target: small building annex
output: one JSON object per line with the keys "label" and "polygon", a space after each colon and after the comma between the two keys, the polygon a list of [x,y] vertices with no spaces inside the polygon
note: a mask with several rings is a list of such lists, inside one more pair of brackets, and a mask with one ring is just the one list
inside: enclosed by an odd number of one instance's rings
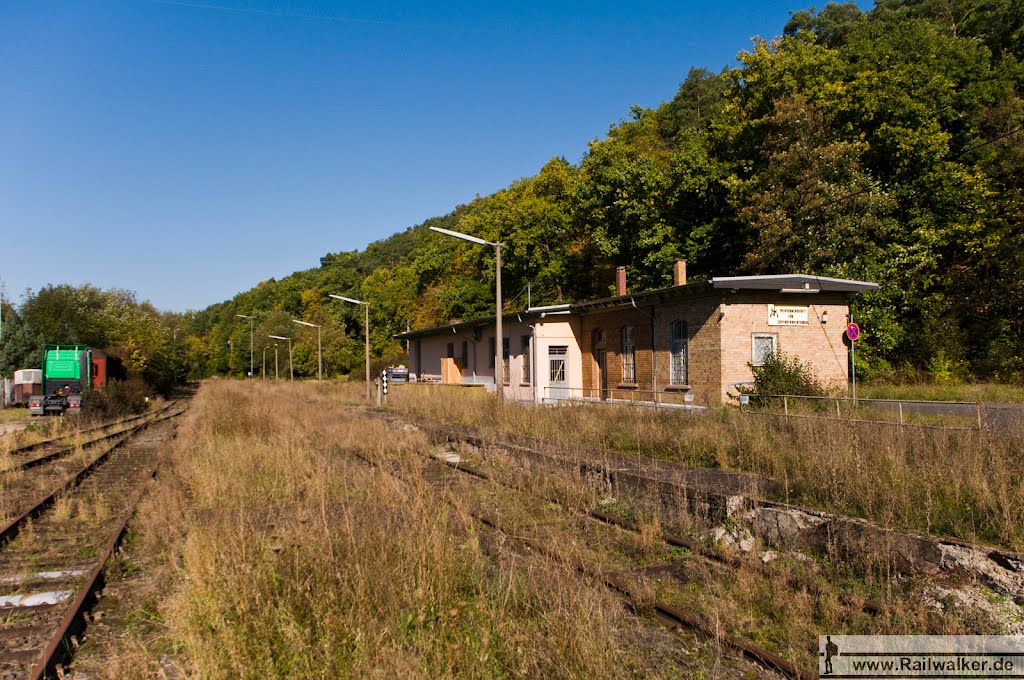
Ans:
{"label": "small building annex", "polygon": [[[875,283],[798,274],[715,278],[688,284],[683,260],[674,267],[673,287],[629,294],[623,267],[617,270],[616,297],[532,309],[519,313],[503,315],[503,365],[499,374],[506,398],[542,402],[570,399],[635,401],[702,406],[728,401],[736,385],[753,381],[751,366],[759,365],[768,354],[782,351],[811,365],[825,384],[844,385],[848,382],[848,351],[844,339],[851,295],[879,288]],[[490,316],[403,333],[395,337],[410,341],[410,370],[418,380],[450,384],[495,386],[495,316]]]}

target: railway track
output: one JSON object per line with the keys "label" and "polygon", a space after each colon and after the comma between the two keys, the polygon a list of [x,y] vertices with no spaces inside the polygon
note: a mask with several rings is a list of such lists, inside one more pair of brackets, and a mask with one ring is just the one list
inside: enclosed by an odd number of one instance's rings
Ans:
{"label": "railway track", "polygon": [[[469,513],[480,524],[535,553],[573,568],[583,577],[607,587],[622,596],[630,606],[637,610],[650,609],[658,621],[673,629],[688,629],[737,652],[745,659],[764,669],[794,680],[806,680],[819,677],[817,673],[803,668],[767,650],[724,632],[717,626],[705,620],[696,612],[688,611],[664,601],[645,597],[636,581],[652,572],[649,567],[632,570],[628,576],[620,572],[610,572],[598,566],[564,554],[557,548],[539,539],[528,536],[518,527],[509,525],[490,513],[470,508]],[[461,466],[458,461],[426,456],[431,462],[456,475],[462,474],[472,479],[490,483],[498,483],[482,472]],[[345,451],[365,463],[401,479],[403,475],[358,451]],[[610,516],[590,518],[606,522]],[[456,504],[451,498],[445,498],[447,503]]]}
{"label": "railway track", "polygon": [[[180,404],[143,417],[121,420],[129,427],[94,439],[81,455],[66,453],[26,467],[4,470],[5,482],[1,496],[6,511],[0,533],[0,680],[59,676],[61,664],[79,644],[89,610],[102,588],[104,567],[118,546],[148,480],[154,476],[161,449],[174,431],[169,420],[184,412]],[[31,483],[24,482],[31,473]]]}
{"label": "railway track", "polygon": [[[581,508],[555,495],[530,491],[528,485],[514,483],[484,471],[448,456],[434,456],[430,460],[461,473],[502,486],[513,491],[528,494],[537,500],[557,505],[565,511],[587,519],[610,525],[638,536],[644,534],[644,528],[632,521],[592,508]],[[765,577],[779,577],[765,563],[753,560],[745,560],[735,555],[716,550],[699,541],[667,531],[659,531],[658,537],[668,548],[682,548],[690,552],[696,558],[710,565],[724,567],[730,570],[749,569]],[[815,593],[820,590],[820,585],[809,580],[789,575],[783,575],[785,585],[794,591],[806,590]],[[859,607],[868,614],[876,615],[883,611],[884,604],[871,599],[857,602],[847,601],[847,605]]]}
{"label": "railway track", "polygon": [[[175,408],[180,400],[176,400],[151,413],[130,416],[90,426],[49,439],[15,448],[8,452],[9,462],[7,466],[0,469],[0,473],[31,467],[41,464],[68,454],[79,448],[116,437],[126,431],[131,430],[133,425],[146,422]],[[72,441],[77,437],[114,428],[122,426],[119,430],[102,434],[83,441]]]}

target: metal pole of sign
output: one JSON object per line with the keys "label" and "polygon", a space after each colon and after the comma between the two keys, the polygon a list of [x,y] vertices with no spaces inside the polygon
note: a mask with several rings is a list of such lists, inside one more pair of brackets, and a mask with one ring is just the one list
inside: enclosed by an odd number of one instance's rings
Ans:
{"label": "metal pole of sign", "polygon": [[852,384],[852,397],[855,408],[857,404],[855,355],[855,346],[856,342],[859,338],[860,329],[854,321],[852,309],[849,314],[849,323],[847,328],[846,335],[850,342],[850,365]]}
{"label": "metal pole of sign", "polygon": [[[857,343],[856,338],[850,338],[850,377],[853,378],[853,406],[857,407],[857,358],[856,349],[853,348]],[[850,311],[850,324],[853,325],[853,308]]]}
{"label": "metal pole of sign", "polygon": [[856,341],[852,339],[850,344],[851,362],[852,390],[853,402],[855,407],[857,404],[857,383],[856,378],[855,355],[855,347]]}

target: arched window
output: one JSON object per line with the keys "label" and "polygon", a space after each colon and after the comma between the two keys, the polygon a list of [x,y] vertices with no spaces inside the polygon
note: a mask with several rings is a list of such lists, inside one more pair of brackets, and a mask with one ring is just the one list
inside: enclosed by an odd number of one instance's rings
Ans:
{"label": "arched window", "polygon": [[622,383],[636,383],[636,327],[628,326],[622,329]]}
{"label": "arched window", "polygon": [[670,385],[688,385],[688,343],[687,324],[682,321],[675,321],[670,326],[669,342],[670,356]]}

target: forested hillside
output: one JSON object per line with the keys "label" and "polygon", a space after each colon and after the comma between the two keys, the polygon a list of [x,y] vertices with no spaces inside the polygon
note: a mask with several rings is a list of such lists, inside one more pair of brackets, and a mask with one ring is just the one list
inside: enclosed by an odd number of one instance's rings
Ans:
{"label": "forested hillside", "polygon": [[717,73],[694,67],[671,99],[655,109],[636,107],[602,139],[593,141],[578,164],[555,157],[534,175],[359,251],[325,255],[318,268],[266,283],[194,315],[188,349],[198,375],[249,369],[249,323],[235,314],[255,314],[257,372],[268,334],[294,336],[297,374],[316,375],[316,331],[291,324],[292,317],[324,325],[324,359],[329,374],[360,372],[362,309],[326,297],[332,292],[370,301],[373,353],[388,360],[402,349],[391,335],[406,329],[493,312],[493,251],[431,233],[426,226],[438,225],[505,242],[503,284],[510,310],[525,308],[529,283],[534,305],[608,295],[615,265],[626,265],[632,290],[669,285],[672,260],[687,258],[691,281],[713,276],[802,272],[880,282],[882,289],[855,301],[864,336],[861,370],[867,374],[909,367],[941,377],[968,376],[1018,381],[1024,379],[1024,67],[1024,4],[1016,0],[884,0],[866,14],[850,3],[794,13],[776,40],[758,41],[739,57],[740,66]]}
{"label": "forested hillside", "polygon": [[149,388],[165,393],[188,377],[190,370],[186,350],[186,316],[171,312],[159,312],[150,302],[139,302],[133,292],[125,290],[102,290],[92,286],[51,285],[27,294],[18,309],[4,300],[2,309],[3,341],[0,345],[0,376],[11,378],[15,370],[40,367],[42,347],[48,343],[79,343],[106,350],[122,358],[129,378],[144,381]]}

